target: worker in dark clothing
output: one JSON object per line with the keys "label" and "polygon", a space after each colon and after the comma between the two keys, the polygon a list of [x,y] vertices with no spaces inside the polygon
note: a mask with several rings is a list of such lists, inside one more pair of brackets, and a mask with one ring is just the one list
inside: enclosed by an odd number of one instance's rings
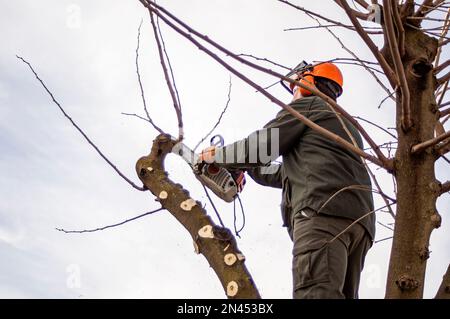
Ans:
{"label": "worker in dark clothing", "polygon": [[[224,147],[205,149],[199,159],[205,161],[213,161],[224,168],[245,170],[259,184],[282,189],[282,217],[293,243],[293,298],[358,298],[358,292],[360,277],[366,255],[373,242],[375,231],[375,214],[367,214],[374,210],[370,178],[360,157],[356,154],[310,128],[283,109],[261,130],[255,132],[245,139]],[[327,103],[304,88],[291,85],[294,98],[290,106],[313,122],[352,143],[349,132],[362,150],[363,144],[360,134],[350,122],[342,118],[342,123]],[[342,93],[343,75],[333,63],[323,63],[307,68],[301,72],[303,83],[308,83],[334,100]],[[273,149],[274,145],[278,147],[278,154],[262,156],[269,149]],[[280,154],[282,158],[282,164],[269,166]]]}

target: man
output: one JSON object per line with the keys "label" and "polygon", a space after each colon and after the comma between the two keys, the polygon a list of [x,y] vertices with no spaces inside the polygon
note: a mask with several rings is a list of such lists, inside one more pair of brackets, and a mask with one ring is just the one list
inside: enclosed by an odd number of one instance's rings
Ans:
{"label": "man", "polygon": [[[253,133],[247,138],[225,147],[205,149],[202,153],[201,160],[215,163],[229,169],[245,169],[258,184],[282,189],[282,217],[293,243],[293,298],[358,298],[358,290],[361,272],[367,252],[372,245],[375,232],[375,218],[373,214],[367,214],[374,210],[370,179],[363,163],[358,155],[313,130],[284,110],[282,111],[262,129]],[[360,134],[351,123],[343,119],[347,132],[342,123],[324,100],[312,94],[309,90],[291,85],[294,98],[290,106],[314,122],[352,143],[348,130],[361,149],[363,144]],[[299,72],[303,84],[314,87],[331,98],[335,100],[342,94],[343,77],[340,71],[333,63],[322,63],[307,68]],[[279,154],[263,158],[260,151],[272,147],[276,142],[283,160],[281,165],[267,167]]]}

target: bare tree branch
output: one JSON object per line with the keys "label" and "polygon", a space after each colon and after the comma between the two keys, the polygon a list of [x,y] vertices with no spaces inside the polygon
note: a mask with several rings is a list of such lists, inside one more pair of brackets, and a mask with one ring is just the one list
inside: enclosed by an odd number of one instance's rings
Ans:
{"label": "bare tree branch", "polygon": [[335,0],[341,4],[357,31],[360,36],[367,45],[379,63],[390,83],[394,89],[397,85],[397,79],[395,74],[381,53],[378,48],[372,40],[364,30],[354,14],[352,10],[349,6],[346,0]]}
{"label": "bare tree branch", "polygon": [[181,142],[184,136],[182,114],[180,105],[179,105],[177,97],[175,92],[173,83],[171,81],[165,59],[164,54],[164,50],[161,43],[160,34],[158,33],[157,26],[154,20],[153,16],[152,11],[149,10],[149,14],[154,34],[155,41],[156,41],[160,59],[160,61],[166,81],[167,86],[169,90],[178,121],[178,127],[179,131],[178,138]]}
{"label": "bare tree branch", "polygon": [[238,54],[235,56],[242,57],[247,57],[252,58],[256,60],[266,62],[271,64],[289,71],[293,70],[292,69],[281,64],[273,61],[266,58],[261,58],[250,54],[246,54],[240,53],[242,54]]}
{"label": "bare tree branch", "polygon": [[419,144],[414,145],[411,150],[412,155],[413,154],[416,154],[424,150],[429,147],[436,145],[442,141],[450,137],[450,131],[443,134],[441,135],[429,140]]}
{"label": "bare tree branch", "polygon": [[59,102],[55,98],[51,91],[47,87],[43,81],[36,72],[30,63],[20,56],[16,55],[16,57],[28,66],[36,78],[40,83],[51,98],[52,100],[58,107],[63,114],[71,123],[76,129],[84,138],[95,150],[114,170],[118,175],[134,188],[140,191],[146,191],[146,188],[138,186],[129,179],[115,166],[91,140],[85,133],[74,121],[66,112]]}
{"label": "bare tree branch", "polygon": [[181,113],[182,107],[176,82],[170,58],[166,49],[165,40],[164,42],[164,37],[163,37],[159,22],[159,18],[157,16],[156,21],[156,25],[161,42],[163,51],[166,59],[167,61],[168,69],[170,73],[171,79],[178,104]]}
{"label": "bare tree branch", "polygon": [[127,113],[123,112],[120,114],[128,116],[135,117],[144,121],[149,122],[148,118],[145,118],[137,114],[133,113]]}
{"label": "bare tree branch", "polygon": [[398,46],[400,55],[402,58],[405,54],[405,31],[403,25],[403,23],[400,16],[399,7],[397,3],[398,1],[393,0],[391,1],[393,18],[396,28],[397,28],[398,40]]}
{"label": "bare tree branch", "polygon": [[227,110],[231,100],[231,91],[232,85],[231,78],[230,76],[229,83],[228,94],[228,98],[226,104],[219,117],[217,121],[210,131],[197,143],[193,150],[195,152],[198,147],[211,135],[218,126]]}
{"label": "bare tree branch", "polygon": [[[420,7],[419,8],[414,15],[414,17],[420,17],[418,18],[425,17],[425,15],[431,12],[430,8],[435,8],[437,7],[445,1],[443,0],[438,0],[433,3],[433,0],[424,0]],[[421,20],[418,20],[418,24],[415,25],[420,26],[420,24]]]}
{"label": "bare tree branch", "polygon": [[288,5],[301,11],[305,13],[311,14],[311,15],[321,19],[330,23],[334,25],[342,27],[355,31],[355,27],[354,26],[346,25],[338,21],[336,21],[316,13],[312,11],[306,9],[302,7],[295,5],[290,2],[286,0],[277,0],[280,2]]}
{"label": "bare tree branch", "polygon": [[363,13],[353,9],[348,6],[349,7],[344,7],[346,6],[342,3],[346,0],[334,0],[337,4],[350,13],[355,17],[362,20],[367,20],[369,16],[369,13]]}
{"label": "bare tree branch", "polygon": [[111,228],[117,227],[127,223],[141,218],[155,213],[164,210],[164,208],[160,208],[155,210],[154,210],[134,217],[126,220],[119,223],[114,224],[98,228],[85,230],[67,230],[60,228],[54,228],[58,231],[66,233],[80,233],[78,234],[85,233],[89,233],[93,232],[102,231],[106,229]]}
{"label": "bare tree branch", "polygon": [[367,10],[369,9],[369,5],[366,1],[362,0],[355,0],[357,3],[365,9]]}
{"label": "bare tree branch", "polygon": [[397,136],[396,136],[381,126],[373,122],[358,116],[355,116],[355,119],[361,120],[374,126],[378,128],[386,133],[395,139],[397,139]]}
{"label": "bare tree branch", "polygon": [[438,146],[437,146],[436,150],[440,156],[444,155],[449,152],[450,152],[450,139],[447,139],[447,140]]}
{"label": "bare tree branch", "polygon": [[141,20],[140,24],[138,28],[137,42],[136,53],[135,63],[136,65],[136,71],[142,99],[144,110],[146,114],[147,118],[147,120],[160,134],[164,133],[162,129],[157,126],[153,121],[148,111],[145,97],[145,93],[143,87],[141,79],[139,64],[139,59],[140,39],[141,29],[143,21]]}
{"label": "bare tree branch", "polygon": [[[352,227],[358,223],[365,218],[385,208],[389,206],[390,205],[387,205],[371,211],[365,214],[351,223],[351,224],[329,241],[324,244],[326,245],[330,244],[333,242],[345,233]],[[392,205],[393,203],[389,204]]]}
{"label": "bare tree branch", "polygon": [[[326,29],[339,43],[343,49],[353,56],[355,60],[361,64],[374,78],[379,85],[392,97],[392,93],[390,91],[384,84],[377,76],[367,64],[366,62],[362,60],[351,50],[346,46],[343,42],[332,30],[327,27],[326,28]],[[312,19],[314,19],[320,26],[321,24],[320,20],[319,20],[312,15],[308,13],[304,13],[307,15]],[[383,71],[381,73],[384,75]]]}
{"label": "bare tree branch", "polygon": [[450,65],[450,60],[448,60],[446,61],[440,65],[435,68],[434,71],[436,74],[440,72],[446,68]]}
{"label": "bare tree branch", "polygon": [[383,0],[383,7],[384,17],[386,32],[386,36],[393,60],[394,67],[399,81],[399,87],[401,91],[402,117],[401,116],[402,126],[405,131],[409,130],[412,125],[411,113],[410,104],[410,93],[405,73],[403,67],[402,59],[395,34],[395,31],[392,18],[393,16],[392,0]]}
{"label": "bare tree branch", "polygon": [[443,84],[448,81],[450,80],[450,71],[443,76],[437,80],[438,84]]}
{"label": "bare tree branch", "polygon": [[[308,126],[339,144],[350,149],[359,155],[385,168],[390,172],[393,168],[391,160],[387,159],[379,149],[377,145],[360,125],[357,121],[352,118],[348,113],[333,100],[321,92],[303,84],[299,81],[295,81],[285,76],[236,56],[235,54],[221,46],[207,37],[194,30],[165,9],[149,0],[140,0],[144,5],[156,14],[175,31],[196,45],[197,47],[205,52],[231,72],[256,89],[264,95],[270,100],[288,111],[288,112]],[[373,148],[379,159],[362,151],[362,150],[332,133],[316,124],[297,112],[291,107],[285,104],[273,96],[258,85],[239,72],[193,38],[191,34],[193,34],[212,45],[221,51],[244,64],[263,72],[308,89],[314,94],[322,98],[333,108],[334,108],[354,125],[355,125],[364,137]],[[188,33],[182,30],[160,13],[162,12],[188,30]]]}

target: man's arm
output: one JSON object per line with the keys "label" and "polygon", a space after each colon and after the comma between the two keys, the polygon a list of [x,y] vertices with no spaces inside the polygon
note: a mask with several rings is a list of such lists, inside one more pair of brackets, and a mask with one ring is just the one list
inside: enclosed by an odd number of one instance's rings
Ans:
{"label": "man's arm", "polygon": [[255,182],[263,186],[267,186],[277,188],[282,188],[281,165],[282,164],[273,165],[253,168],[247,170],[248,173],[252,178]]}
{"label": "man's arm", "polygon": [[[254,132],[244,139],[224,147],[220,147],[215,150],[214,160],[220,166],[232,169],[246,169],[269,165],[269,163],[275,160],[281,155],[283,155],[290,151],[294,145],[298,143],[301,136],[306,128],[304,124],[286,111],[282,111],[262,129]],[[307,106],[303,110],[308,111]]]}

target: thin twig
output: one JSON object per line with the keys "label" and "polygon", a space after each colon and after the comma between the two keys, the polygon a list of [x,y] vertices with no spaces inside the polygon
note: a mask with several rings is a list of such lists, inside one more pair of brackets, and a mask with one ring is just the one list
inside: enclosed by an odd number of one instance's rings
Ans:
{"label": "thin twig", "polygon": [[235,56],[244,57],[248,57],[254,59],[258,61],[261,61],[266,62],[271,64],[289,71],[293,70],[292,69],[279,63],[273,61],[266,58],[261,58],[250,54],[246,54],[240,53],[242,54],[238,54]]}
{"label": "thin twig", "polygon": [[394,231],[394,229],[393,228],[378,221],[377,223],[385,228],[389,230]]}
{"label": "thin twig", "polygon": [[127,223],[141,218],[155,213],[164,210],[164,208],[160,208],[153,211],[145,213],[118,223],[98,228],[85,230],[67,230],[60,228],[54,228],[58,231],[66,233],[80,233],[78,234],[85,233],[89,233],[106,230],[105,229],[117,227]]}
{"label": "thin twig", "polygon": [[378,48],[369,36],[364,30],[357,18],[353,13],[352,9],[348,5],[347,1],[343,0],[339,0],[348,16],[355,27],[357,32],[366,44],[379,63],[390,83],[393,88],[397,86],[397,80],[395,74]]}
{"label": "thin twig", "polygon": [[177,98],[173,84],[171,81],[165,59],[164,52],[159,34],[157,28],[156,24],[153,17],[153,11],[149,9],[149,13],[154,35],[155,41],[157,45],[161,65],[165,77],[168,90],[172,99],[174,110],[175,110],[178,122],[178,130],[179,128],[178,140],[182,140],[184,136],[183,127],[182,113]]}
{"label": "thin twig", "polygon": [[391,237],[384,238],[380,240],[374,241],[374,245],[375,244],[388,240],[393,239],[393,236],[389,236]]}
{"label": "thin twig", "polygon": [[127,113],[123,112],[120,114],[124,115],[138,118],[144,121],[149,122],[148,118],[144,118],[144,117],[134,113]]}
{"label": "thin twig", "polygon": [[36,78],[40,83],[51,98],[52,100],[58,107],[63,114],[71,123],[77,130],[85,139],[95,150],[116,172],[122,178],[129,184],[134,188],[141,191],[146,191],[146,188],[138,186],[129,179],[109,160],[91,140],[85,133],[74,121],[66,112],[59,102],[55,98],[51,91],[47,87],[43,81],[36,72],[30,63],[20,56],[16,55],[16,57],[28,66]]}
{"label": "thin twig", "polygon": [[165,40],[164,42],[164,37],[163,37],[159,22],[159,17],[157,16],[156,20],[156,24],[158,32],[161,42],[163,51],[166,58],[169,69],[173,86],[178,103],[178,108],[179,106],[180,111],[182,111],[182,107],[180,98],[173,70],[170,58],[166,49]]}
{"label": "thin twig", "polygon": [[219,125],[223,117],[227,110],[231,100],[231,91],[232,85],[231,78],[230,76],[229,83],[228,94],[228,98],[226,104],[219,117],[217,121],[210,131],[197,143],[193,150],[195,152],[198,147],[210,136]]}
{"label": "thin twig", "polygon": [[136,71],[142,100],[143,104],[144,110],[146,114],[148,122],[159,132],[162,134],[164,134],[163,130],[156,125],[153,121],[148,111],[146,100],[140,73],[139,62],[140,37],[143,20],[142,19],[138,27],[137,44],[135,57]]}
{"label": "thin twig", "polygon": [[396,136],[381,126],[375,123],[361,117],[357,116],[354,118],[365,122],[374,126],[378,128],[389,135],[395,139],[397,139],[397,136]]}
{"label": "thin twig", "polygon": [[365,218],[387,207],[389,205],[387,205],[371,211],[365,214],[359,218],[353,221],[351,224],[338,234],[332,239],[324,244],[330,244],[336,240],[338,238],[345,233],[352,227],[358,223]]}
{"label": "thin twig", "polygon": [[[377,76],[373,71],[371,67],[367,65],[366,61],[362,60],[351,50],[346,46],[343,42],[331,29],[327,28],[326,29],[339,43],[343,49],[353,56],[355,60],[369,72],[374,78],[379,85],[392,97],[392,95],[390,91]],[[321,22],[316,18],[310,14],[306,13],[310,18],[314,20],[321,26]],[[384,76],[384,73],[377,70],[375,70],[383,74]]]}

